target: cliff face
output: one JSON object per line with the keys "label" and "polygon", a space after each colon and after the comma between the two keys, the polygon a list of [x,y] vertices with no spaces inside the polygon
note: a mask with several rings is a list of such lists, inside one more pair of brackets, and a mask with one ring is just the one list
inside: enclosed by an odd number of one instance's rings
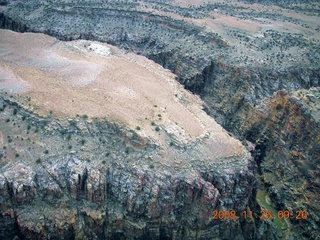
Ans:
{"label": "cliff face", "polygon": [[[246,225],[242,220],[233,222],[212,220],[213,209],[233,209],[239,212],[246,209],[256,182],[254,174],[254,164],[249,155],[241,166],[237,161],[223,161],[211,167],[201,166],[201,159],[188,168],[159,166],[151,159],[157,156],[159,150],[147,145],[144,149],[131,148],[129,154],[126,150],[126,140],[119,128],[97,120],[90,123],[80,119],[74,124],[62,127],[57,120],[50,118],[44,119],[29,112],[7,100],[1,99],[1,104],[6,106],[1,114],[2,136],[0,188],[1,195],[1,228],[0,235],[2,239],[12,239],[16,236],[20,239],[75,239],[199,239],[226,238],[244,236],[250,231],[251,237],[259,234],[251,231],[255,226]],[[86,144],[76,144],[81,139],[86,139]],[[17,114],[13,116],[14,109],[18,109]],[[225,232],[231,226],[233,231]],[[6,123],[5,118],[11,119]]]}
{"label": "cliff face", "polygon": [[[201,239],[264,238],[263,234],[270,231],[268,238],[274,236],[270,223],[257,220],[246,221],[240,214],[245,210],[259,212],[259,206],[254,205],[256,187],[255,164],[250,152],[238,141],[233,138],[201,109],[201,101],[176,82],[172,74],[151,61],[108,45],[87,41],[62,42],[42,34],[22,34],[1,30],[0,42],[4,53],[1,59],[0,71],[4,79],[1,83],[1,101],[0,142],[1,146],[0,193],[1,200],[0,209],[0,237],[6,239],[106,239]],[[234,210],[240,218],[234,221],[212,218],[214,209]],[[95,71],[101,71],[93,76],[84,74]],[[129,72],[133,64],[136,72]],[[143,82],[143,88],[139,87],[144,78],[148,83]],[[131,102],[137,107],[131,109]],[[158,97],[159,87],[162,91]],[[226,232],[230,227],[234,230]]]}
{"label": "cliff face", "polygon": [[256,159],[259,165],[259,170],[261,173],[261,182],[266,188],[271,200],[277,209],[287,209],[295,215],[297,210],[305,210],[308,214],[307,218],[303,220],[294,218],[290,219],[292,235],[296,235],[311,239],[318,239],[320,213],[319,202],[320,191],[319,184],[320,139],[319,110],[319,88],[311,88],[310,90],[288,91],[280,91],[271,98],[266,101],[256,116],[252,118],[245,125],[245,129],[246,138],[256,143]]}
{"label": "cliff face", "polygon": [[[187,5],[184,1],[147,1],[139,3],[127,1],[120,4],[115,2],[101,3],[86,1],[74,5],[67,2],[53,1],[48,4],[32,1],[22,4],[17,1],[13,1],[1,8],[1,26],[18,31],[42,32],[64,40],[81,39],[92,39],[113,44],[148,57],[176,74],[178,79],[186,88],[200,95],[204,102],[204,109],[219,123],[239,139],[252,141],[257,152],[255,158],[261,174],[261,185],[265,185],[278,211],[285,207],[295,210],[299,207],[307,209],[311,216],[307,221],[291,221],[293,237],[308,238],[316,236],[318,221],[317,209],[312,202],[318,194],[317,185],[318,179],[311,175],[319,172],[316,167],[318,159],[317,136],[318,128],[313,117],[299,110],[303,101],[292,97],[295,91],[282,92],[270,99],[277,91],[284,89],[293,90],[319,87],[319,20],[316,10],[319,6],[314,2],[310,5],[289,5],[284,8],[229,2],[224,4],[215,3]],[[233,223],[219,222],[206,223],[193,230],[197,224],[192,225],[188,219],[180,218],[183,224],[172,228],[159,228],[161,238],[178,236],[186,240],[186,235],[206,239],[217,237],[228,239],[237,236],[250,239],[272,238],[275,230],[271,230],[267,223],[241,221]],[[221,208],[235,195],[232,181],[226,184],[227,179],[210,170],[200,171],[196,173],[220,191],[224,190],[228,192],[219,197],[227,196],[222,202],[214,200]],[[121,221],[99,222],[105,227],[114,222],[114,237],[130,236],[130,230],[116,232],[119,229],[131,229],[132,224],[122,225],[127,216],[122,212]],[[247,197],[243,197],[253,210],[259,213],[260,209],[255,199],[255,189],[250,199],[250,189],[246,189]],[[307,179],[294,183],[285,176],[288,167],[295,172],[296,178]],[[79,218],[83,228],[87,226],[97,226],[91,220]],[[143,225],[141,236],[149,231],[147,225]],[[261,107],[265,104],[270,107],[264,110],[267,115],[261,113]],[[296,193],[301,197],[301,204],[295,203]],[[184,185],[187,180],[183,180],[179,188],[190,189]],[[312,197],[308,200],[304,198],[303,190]],[[223,209],[229,209],[237,206],[232,204]],[[232,232],[224,231],[232,225]],[[272,105],[273,101],[279,101],[279,105]],[[151,212],[143,207],[142,212]],[[214,181],[215,177],[225,180]],[[172,141],[178,146],[180,141]],[[183,228],[184,223],[188,223],[188,227]],[[186,216],[180,212],[179,217]],[[310,122],[305,126],[303,121]],[[109,215],[100,218],[105,220]],[[293,151],[296,144],[298,150]],[[278,183],[283,178],[283,184]],[[293,125],[290,121],[296,121]]]}

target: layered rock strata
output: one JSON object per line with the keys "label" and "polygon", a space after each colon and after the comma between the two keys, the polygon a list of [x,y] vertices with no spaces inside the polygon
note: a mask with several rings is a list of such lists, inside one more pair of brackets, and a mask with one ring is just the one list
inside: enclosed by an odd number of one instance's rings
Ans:
{"label": "layered rock strata", "polygon": [[[0,41],[2,49],[1,72],[4,77],[1,82],[1,170],[0,177],[1,207],[0,238],[39,239],[222,239],[233,237],[243,239],[249,230],[255,238],[268,229],[267,225],[256,222],[218,220],[212,219],[212,210],[217,209],[241,211],[247,209],[255,188],[254,163],[251,155],[241,143],[234,139],[201,109],[201,101],[186,91],[174,80],[174,76],[150,61],[121,51],[111,46],[87,41],[65,43],[40,34],[19,34],[1,29]],[[136,73],[139,78],[147,78],[153,85],[147,93],[137,78],[129,71],[132,64],[140,70]],[[140,112],[130,108],[131,104],[144,104],[143,120]],[[159,83],[163,92],[158,96],[152,91],[159,91]],[[181,113],[176,117],[175,111],[170,111],[172,106]],[[124,88],[129,95],[116,93]],[[123,103],[128,104],[125,112],[121,110]],[[109,98],[117,99],[110,105]],[[82,68],[86,69],[85,73],[94,75],[84,75]],[[181,114],[187,119],[179,120]],[[224,231],[231,226],[233,231]],[[129,112],[132,118],[125,118]],[[131,96],[139,96],[138,101]],[[260,232],[254,229],[261,226]],[[134,128],[139,123],[139,128]]]}

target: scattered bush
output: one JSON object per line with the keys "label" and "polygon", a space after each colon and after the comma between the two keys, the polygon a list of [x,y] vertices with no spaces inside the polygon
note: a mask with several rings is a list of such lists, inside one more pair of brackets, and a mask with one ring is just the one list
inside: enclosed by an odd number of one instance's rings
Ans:
{"label": "scattered bush", "polygon": [[126,147],[125,149],[125,153],[128,154],[130,149],[128,148],[130,147]]}
{"label": "scattered bush", "polygon": [[39,157],[36,161],[36,163],[39,163],[37,164],[41,163],[41,159]]}
{"label": "scattered bush", "polygon": [[48,148],[47,150],[44,151],[45,154],[48,154],[49,152]]}
{"label": "scattered bush", "polygon": [[137,125],[136,130],[140,130],[142,129],[138,126]]}
{"label": "scattered bush", "polygon": [[156,130],[157,132],[161,130],[160,129],[157,125],[155,128],[155,132]]}

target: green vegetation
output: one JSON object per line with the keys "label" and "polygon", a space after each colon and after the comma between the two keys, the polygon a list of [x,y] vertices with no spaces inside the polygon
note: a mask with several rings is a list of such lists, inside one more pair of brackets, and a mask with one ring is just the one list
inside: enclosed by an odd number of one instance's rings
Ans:
{"label": "green vegetation", "polygon": [[151,123],[152,126],[155,126],[155,122],[153,120]]}
{"label": "green vegetation", "polygon": [[84,119],[88,119],[88,117],[85,113],[84,115],[82,115],[83,120]]}
{"label": "green vegetation", "polygon": [[62,135],[66,134],[67,130],[66,132],[66,129],[61,129],[60,132]]}
{"label": "green vegetation", "polygon": [[130,150],[130,148],[128,147],[125,148],[125,153],[128,154]]}
{"label": "green vegetation", "polygon": [[260,189],[259,189],[257,193],[257,199],[261,207],[267,210],[270,210],[272,214],[272,218],[277,228],[279,233],[283,233],[283,229],[287,229],[289,227],[284,219],[279,219],[278,216],[278,212],[271,204],[267,202],[266,198],[267,196],[265,192]]}
{"label": "green vegetation", "polygon": [[39,157],[36,161],[36,163],[39,163],[37,164],[41,163],[41,159]]}
{"label": "green vegetation", "polygon": [[44,151],[45,154],[48,154],[49,152],[48,148],[47,150]]}
{"label": "green vegetation", "polygon": [[155,128],[155,132],[156,130],[157,132],[161,130],[160,129],[157,125]]}
{"label": "green vegetation", "polygon": [[15,155],[15,158],[18,158],[20,156],[17,152]]}
{"label": "green vegetation", "polygon": [[136,130],[140,130],[142,129],[138,126],[137,125]]}
{"label": "green vegetation", "polygon": [[83,146],[86,142],[86,140],[85,139],[81,139],[81,143]]}

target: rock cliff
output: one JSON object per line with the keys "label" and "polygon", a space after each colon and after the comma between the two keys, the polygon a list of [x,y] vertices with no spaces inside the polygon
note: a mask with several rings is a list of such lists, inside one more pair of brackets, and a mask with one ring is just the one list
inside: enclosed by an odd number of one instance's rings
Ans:
{"label": "rock cliff", "polygon": [[[318,179],[313,177],[318,171],[316,167],[318,160],[317,139],[316,108],[312,110],[313,115],[305,114],[304,99],[294,96],[304,89],[319,87],[319,14],[319,4],[314,1],[286,5],[286,1],[258,1],[269,5],[252,5],[237,1],[220,2],[216,1],[190,3],[178,1],[141,1],[105,2],[83,1],[75,4],[67,1],[30,1],[22,3],[18,1],[7,1],[1,6],[0,26],[18,31],[42,32],[64,40],[87,39],[110,43],[148,57],[177,75],[177,79],[189,90],[199,95],[204,101],[204,110],[237,138],[254,142],[252,149],[256,150],[255,157],[261,176],[260,186],[264,185],[278,211],[283,207],[291,208],[302,207],[310,212],[311,216],[308,221],[290,221],[295,226],[290,228],[291,234],[284,233],[288,239],[298,237],[307,239],[315,236],[319,222],[316,208],[310,199],[316,199],[319,194],[317,187]],[[236,222],[232,232],[223,231],[230,223],[219,222],[212,230],[210,237],[227,238],[237,236],[250,239],[272,238],[275,230],[269,227],[267,222]],[[284,176],[288,166],[301,179],[306,178],[301,189],[297,189],[300,182],[295,183]],[[247,201],[251,208],[258,212],[260,208],[254,196]],[[168,141],[177,146],[182,142],[173,137]],[[294,202],[297,194],[301,197],[299,204]],[[292,159],[297,158],[309,164],[299,163]],[[204,179],[209,179],[206,173],[200,173]],[[297,153],[290,153],[296,144]],[[307,197],[298,194],[306,190]],[[277,92],[284,89],[293,90],[286,92]],[[270,119],[260,111],[270,114]],[[284,184],[278,184],[283,177]],[[281,137],[276,134],[282,130]],[[291,121],[296,121],[293,128]],[[305,126],[303,121],[310,122]],[[271,4],[279,4],[281,8]],[[279,105],[271,105],[277,101]],[[92,221],[87,222],[92,227]],[[256,194],[254,189],[252,196]]]}
{"label": "rock cliff", "polygon": [[[2,30],[0,39],[2,48],[1,73],[4,78],[1,83],[1,169],[0,173],[1,211],[1,238],[8,239],[175,239],[217,239],[235,238],[244,239],[249,232],[251,237],[262,237],[264,232],[273,230],[269,224],[257,220],[248,222],[241,218],[236,221],[212,219],[214,209],[242,211],[250,208],[249,202],[254,200],[256,188],[255,164],[249,151],[238,141],[234,139],[201,109],[201,101],[176,83],[172,74],[147,59],[124,52],[109,45],[104,45],[88,41],[78,41],[65,43],[41,34],[20,34]],[[82,67],[88,72],[102,68],[100,73],[92,77],[85,75],[83,80]],[[153,83],[149,90],[140,86],[143,76]],[[139,120],[141,113],[130,109],[130,104],[143,109],[143,120]],[[136,73],[140,80],[130,71],[131,64],[135,65],[133,69],[141,69]],[[97,89],[100,89],[101,100],[95,102]],[[116,95],[123,88],[130,93],[129,97],[123,93]],[[188,124],[180,120],[181,115],[187,118]],[[156,92],[160,86],[163,94],[157,96]],[[126,103],[126,112],[120,109]],[[228,233],[224,230],[228,228],[233,228]],[[250,210],[258,211],[259,206]],[[132,118],[126,117],[129,112]],[[132,94],[140,98],[132,98]],[[139,128],[133,128],[139,123]],[[128,73],[131,81],[127,79]]]}

